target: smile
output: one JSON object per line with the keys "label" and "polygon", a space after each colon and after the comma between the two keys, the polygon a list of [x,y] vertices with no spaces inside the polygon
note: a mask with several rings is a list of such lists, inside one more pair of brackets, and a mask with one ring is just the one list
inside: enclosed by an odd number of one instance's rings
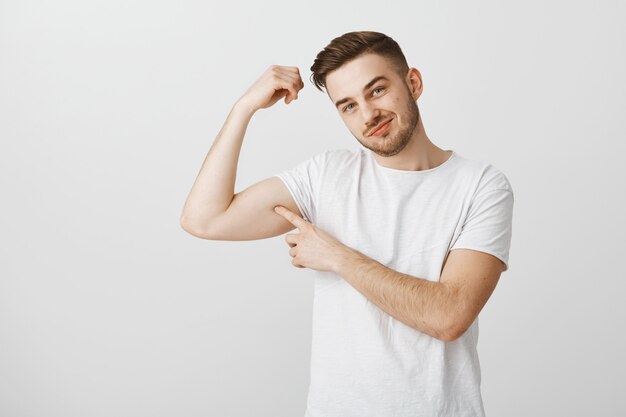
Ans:
{"label": "smile", "polygon": [[386,132],[389,128],[390,124],[393,119],[390,119],[390,120],[386,122],[375,130],[369,135],[376,136],[381,135],[381,134]]}

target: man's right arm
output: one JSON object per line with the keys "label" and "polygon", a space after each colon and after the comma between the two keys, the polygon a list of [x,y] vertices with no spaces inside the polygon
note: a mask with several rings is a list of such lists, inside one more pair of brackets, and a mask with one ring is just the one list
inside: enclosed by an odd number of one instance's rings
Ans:
{"label": "man's right arm", "polygon": [[271,177],[257,183],[236,194],[234,189],[239,155],[247,127],[252,117],[257,110],[271,106],[284,96],[287,104],[297,98],[297,93],[303,86],[297,68],[271,66],[247,93],[235,103],[207,155],[184,206],[180,221],[181,227],[190,234],[201,238],[213,240],[252,240],[276,236],[295,228],[288,221],[273,211],[274,205],[282,205],[297,213],[301,213],[287,188],[278,177]]}

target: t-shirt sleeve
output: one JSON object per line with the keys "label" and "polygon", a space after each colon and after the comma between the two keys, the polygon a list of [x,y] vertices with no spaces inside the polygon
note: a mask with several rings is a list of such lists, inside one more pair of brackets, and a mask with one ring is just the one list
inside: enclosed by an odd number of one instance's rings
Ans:
{"label": "t-shirt sleeve", "polygon": [[468,213],[459,236],[453,244],[450,250],[461,248],[471,249],[488,253],[497,257],[505,263],[504,271],[508,270],[509,252],[512,234],[512,221],[514,201],[513,189],[509,186],[505,188],[492,189],[480,192],[475,196],[470,204]]}
{"label": "t-shirt sleeve", "polygon": [[317,209],[316,205],[319,186],[324,168],[325,160],[327,152],[322,152],[311,157],[303,161],[291,168],[273,175],[280,178],[286,186],[303,216],[308,222],[315,223],[317,216]]}

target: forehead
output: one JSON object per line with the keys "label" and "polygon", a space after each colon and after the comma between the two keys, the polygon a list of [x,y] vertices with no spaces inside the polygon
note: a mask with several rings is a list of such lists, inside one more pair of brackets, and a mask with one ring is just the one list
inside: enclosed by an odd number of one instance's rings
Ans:
{"label": "forehead", "polygon": [[383,75],[392,81],[396,77],[389,63],[384,57],[374,54],[365,54],[346,63],[339,68],[329,73],[326,78],[326,89],[331,100],[335,101],[347,97],[355,97],[362,93],[362,88],[375,77]]}

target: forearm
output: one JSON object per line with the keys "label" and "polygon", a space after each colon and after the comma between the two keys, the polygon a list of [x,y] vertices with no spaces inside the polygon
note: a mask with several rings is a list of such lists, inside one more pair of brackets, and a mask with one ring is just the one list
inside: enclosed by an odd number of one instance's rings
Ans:
{"label": "forearm", "polygon": [[234,195],[234,190],[238,161],[242,144],[247,127],[254,113],[252,109],[239,100],[233,106],[223,126],[214,141],[202,165],[199,173],[186,200],[180,220],[181,225],[186,229],[201,230],[206,227],[211,219],[221,214],[229,207]]}
{"label": "forearm", "polygon": [[451,340],[450,330],[452,321],[451,313],[455,307],[455,300],[452,292],[445,286],[438,282],[434,282],[395,271],[351,248],[347,248],[338,258],[337,266],[334,271],[366,297],[384,311],[398,320],[419,331],[444,341]]}

